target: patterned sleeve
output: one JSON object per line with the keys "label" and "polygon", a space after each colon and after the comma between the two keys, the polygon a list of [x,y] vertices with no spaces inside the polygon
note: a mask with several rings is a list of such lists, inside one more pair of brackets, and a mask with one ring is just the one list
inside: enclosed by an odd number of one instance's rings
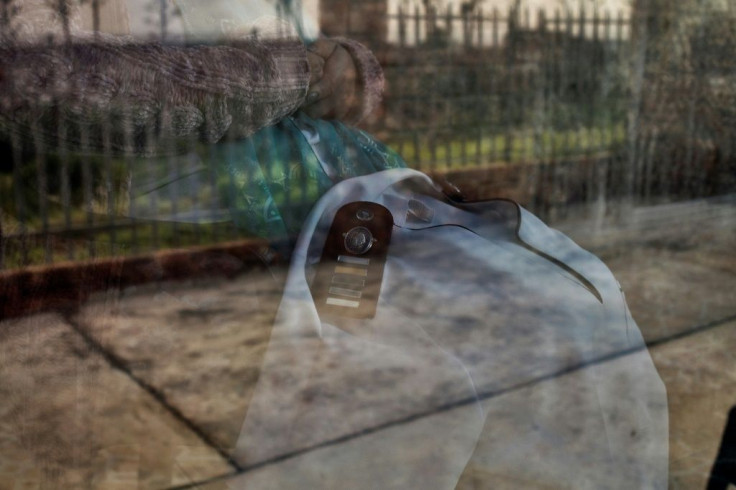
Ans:
{"label": "patterned sleeve", "polygon": [[[67,45],[0,45],[0,122],[4,130],[42,137],[42,143],[51,147],[65,145],[77,150],[153,154],[167,153],[178,141],[198,137],[209,142],[219,141],[227,132],[229,137],[243,137],[274,123],[297,109],[305,97],[309,81],[309,69],[304,45],[297,39],[263,40],[249,39],[215,45],[209,44],[190,45],[134,42],[130,39],[99,34],[97,38],[81,38]],[[61,125],[68,127],[61,137],[58,129]]]}

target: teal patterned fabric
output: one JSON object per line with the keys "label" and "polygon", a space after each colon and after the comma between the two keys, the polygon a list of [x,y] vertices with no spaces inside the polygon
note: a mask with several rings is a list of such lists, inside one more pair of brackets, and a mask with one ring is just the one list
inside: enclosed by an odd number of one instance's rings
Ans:
{"label": "teal patterned fabric", "polygon": [[[218,206],[226,205],[233,220],[240,229],[251,234],[275,240],[297,236],[304,220],[314,204],[328,189],[341,180],[392,168],[406,167],[405,162],[394,152],[363,131],[348,127],[337,121],[315,120],[299,112],[272,126],[265,127],[250,137],[235,141],[224,140],[210,147],[208,155],[201,155],[204,166],[217,169],[218,194],[224,192],[226,196],[217,196]],[[209,34],[216,38],[224,33],[218,30],[228,26],[242,29],[251,25],[256,13],[267,17],[266,13],[271,12],[292,25],[302,40],[307,45],[318,37],[318,24],[305,16],[302,3],[294,0],[213,0],[205,3],[198,0],[176,0],[188,29],[194,29],[195,37],[211,30]],[[319,159],[301,129],[305,126],[310,127],[318,136],[322,150]],[[192,213],[193,220],[208,216],[222,217],[220,208],[206,213]]]}
{"label": "teal patterned fabric", "polygon": [[[398,154],[362,130],[346,126],[338,121],[316,120],[301,113],[287,118],[276,125],[264,128],[249,138],[237,141],[222,142],[214,146],[209,158],[214,158],[227,182],[227,200],[233,219],[238,227],[254,235],[276,240],[297,236],[305,218],[316,201],[338,181],[387,169],[406,167],[405,163]],[[318,135],[322,151],[320,160],[301,129],[307,123]]]}

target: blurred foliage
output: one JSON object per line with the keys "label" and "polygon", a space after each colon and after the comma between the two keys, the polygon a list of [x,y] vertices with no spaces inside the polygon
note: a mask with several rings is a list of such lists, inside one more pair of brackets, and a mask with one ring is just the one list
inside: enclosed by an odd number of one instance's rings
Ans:
{"label": "blurred foliage", "polygon": [[736,49],[736,4],[728,1],[712,0],[697,1],[693,0],[639,0],[636,4],[637,14],[645,21],[646,53],[641,115],[644,132],[653,137],[668,135],[674,140],[687,139],[708,146],[729,156],[733,154],[732,142],[736,136],[736,60],[732,57]]}

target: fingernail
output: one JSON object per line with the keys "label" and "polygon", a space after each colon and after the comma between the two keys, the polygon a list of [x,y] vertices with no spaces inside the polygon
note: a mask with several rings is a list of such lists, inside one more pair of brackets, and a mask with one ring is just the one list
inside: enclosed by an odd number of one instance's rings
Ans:
{"label": "fingernail", "polygon": [[309,92],[306,98],[307,103],[311,103],[316,102],[319,98],[319,92],[315,91]]}

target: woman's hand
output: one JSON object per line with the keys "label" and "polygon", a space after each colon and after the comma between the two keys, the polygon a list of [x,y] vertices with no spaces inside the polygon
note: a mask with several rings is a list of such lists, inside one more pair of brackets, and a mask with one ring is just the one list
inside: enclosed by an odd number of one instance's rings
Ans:
{"label": "woman's hand", "polygon": [[311,72],[310,84],[306,99],[301,108],[311,118],[338,119],[347,122],[355,122],[360,115],[361,102],[357,67],[350,53],[337,42],[326,39],[321,39],[316,41],[307,48],[307,56]]}

